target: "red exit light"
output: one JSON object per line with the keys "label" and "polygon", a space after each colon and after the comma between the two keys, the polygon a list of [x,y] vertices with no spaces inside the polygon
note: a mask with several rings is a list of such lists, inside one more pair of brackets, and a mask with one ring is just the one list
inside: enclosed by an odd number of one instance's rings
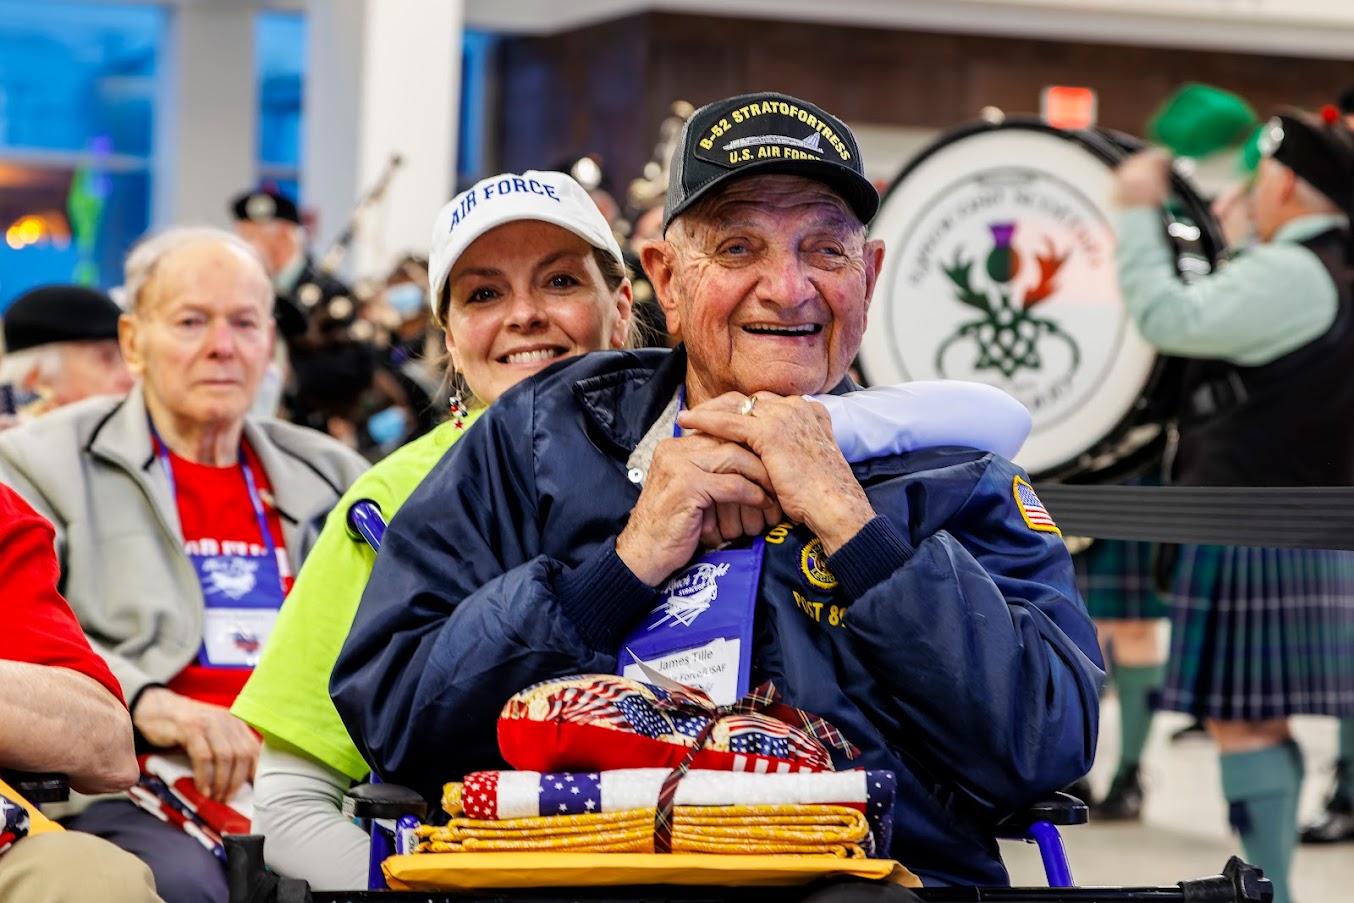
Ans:
{"label": "red exit light", "polygon": [[1049,86],[1043,90],[1041,98],[1041,114],[1043,119],[1055,128],[1076,129],[1087,128],[1095,125],[1097,117],[1097,96],[1093,89],[1085,87],[1063,86]]}

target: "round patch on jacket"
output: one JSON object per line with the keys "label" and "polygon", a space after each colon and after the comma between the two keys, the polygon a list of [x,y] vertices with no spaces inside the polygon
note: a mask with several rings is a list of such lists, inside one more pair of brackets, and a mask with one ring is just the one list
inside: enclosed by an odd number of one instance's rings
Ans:
{"label": "round patch on jacket", "polygon": [[827,590],[835,589],[838,585],[838,581],[826,566],[826,557],[821,539],[815,537],[805,544],[800,555],[801,571],[812,586]]}

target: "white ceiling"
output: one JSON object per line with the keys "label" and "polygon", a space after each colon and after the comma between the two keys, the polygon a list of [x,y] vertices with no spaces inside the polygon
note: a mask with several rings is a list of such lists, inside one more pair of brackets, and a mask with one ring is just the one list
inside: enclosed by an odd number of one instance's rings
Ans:
{"label": "white ceiling", "polygon": [[467,26],[496,31],[548,33],[649,10],[909,29],[1243,51],[1354,59],[1354,3],[1349,0],[831,0],[535,0],[464,0]]}
{"label": "white ceiling", "polygon": [[[466,27],[502,32],[546,34],[646,11],[658,11],[874,27],[1205,49],[1354,60],[1354,0],[464,0]],[[300,11],[310,4],[336,0],[151,0],[171,5],[210,2],[250,2],[260,7]],[[431,4],[452,0],[418,0]]]}

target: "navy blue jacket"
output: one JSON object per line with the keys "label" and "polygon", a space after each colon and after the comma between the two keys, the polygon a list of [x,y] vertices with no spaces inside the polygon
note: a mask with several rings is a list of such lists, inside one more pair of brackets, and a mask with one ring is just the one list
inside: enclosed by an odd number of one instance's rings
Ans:
{"label": "navy blue jacket", "polygon": [[[993,825],[1015,809],[1084,775],[1092,762],[1098,727],[1097,691],[1103,676],[1095,632],[1077,592],[1070,558],[1058,535],[1029,528],[1012,491],[1020,469],[993,454],[939,447],[867,462],[853,469],[879,515],[827,562],[839,586],[815,597],[790,566],[764,567],[755,628],[753,685],[771,678],[789,703],[829,720],[864,752],[853,762],[834,752],[837,767],[889,768],[899,775],[892,854],[930,883],[1006,884]],[[602,352],[549,370],[505,393],[451,449],[392,520],[331,684],[335,704],[359,747],[381,775],[438,799],[441,784],[472,770],[505,767],[496,747],[495,721],[503,704],[515,691],[550,677],[616,670],[616,651],[623,637],[656,602],[657,594],[626,569],[613,548],[640,490],[627,476],[627,457],[669,402],[686,373],[684,352]],[[788,538],[799,546],[813,538],[801,527]]]}

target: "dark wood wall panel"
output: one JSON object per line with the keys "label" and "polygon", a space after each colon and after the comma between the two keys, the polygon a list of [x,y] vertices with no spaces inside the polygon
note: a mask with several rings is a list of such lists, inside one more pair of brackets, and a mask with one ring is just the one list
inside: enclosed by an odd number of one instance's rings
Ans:
{"label": "dark wood wall panel", "polygon": [[1334,60],[916,32],[652,13],[549,36],[507,40],[500,55],[501,117],[498,124],[503,168],[516,170],[547,164],[567,153],[595,150],[602,153],[619,191],[638,173],[652,153],[658,126],[675,99],[698,104],[740,92],[774,89],[809,99],[850,122],[940,128],[973,118],[985,104],[1013,112],[1035,112],[1041,88],[1050,84],[1088,85],[1098,90],[1101,125],[1139,134],[1161,101],[1180,84],[1198,80],[1244,95],[1262,114],[1283,103],[1317,107],[1354,82],[1354,61]]}

